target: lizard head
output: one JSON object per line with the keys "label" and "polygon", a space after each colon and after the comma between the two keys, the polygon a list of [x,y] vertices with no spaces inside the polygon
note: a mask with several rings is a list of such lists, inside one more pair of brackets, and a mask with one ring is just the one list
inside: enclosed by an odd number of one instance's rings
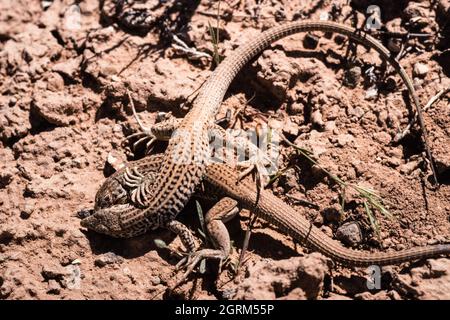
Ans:
{"label": "lizard head", "polygon": [[94,209],[97,210],[101,208],[107,208],[117,204],[122,204],[126,203],[127,199],[127,192],[119,181],[115,179],[110,178],[105,181],[96,194],[95,199],[95,205]]}
{"label": "lizard head", "polygon": [[120,220],[120,213],[125,211],[129,205],[125,204],[119,204],[106,208],[101,208],[93,210],[89,214],[85,214],[80,223],[82,227],[84,227],[90,230],[115,237],[127,237],[121,225]]}

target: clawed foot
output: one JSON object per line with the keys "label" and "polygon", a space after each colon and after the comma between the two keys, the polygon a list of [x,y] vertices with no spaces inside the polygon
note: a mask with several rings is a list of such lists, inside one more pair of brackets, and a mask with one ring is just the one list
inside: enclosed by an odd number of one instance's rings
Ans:
{"label": "clawed foot", "polygon": [[256,182],[259,189],[264,189],[267,184],[268,184],[269,180],[269,174],[263,161],[253,158],[252,159],[240,162],[238,162],[236,166],[240,173],[239,172],[238,180],[240,181],[252,172],[255,172],[256,176]]}
{"label": "clawed foot", "polygon": [[130,102],[133,115],[140,128],[141,131],[130,135],[125,138],[122,142],[122,144],[129,140],[135,138],[139,138],[133,145],[133,151],[142,143],[146,142],[145,150],[145,154],[150,153],[152,145],[158,139],[152,132],[152,128],[145,127],[138,116],[130,93],[127,88],[127,94]]}
{"label": "clawed foot", "polygon": [[220,265],[225,259],[224,253],[220,250],[212,249],[203,249],[192,253],[188,255],[179,261],[176,266],[176,271],[180,271],[182,269],[186,269],[183,275],[176,282],[171,288],[173,289],[185,282],[188,277],[193,271],[196,266],[204,259],[215,259],[220,260]]}
{"label": "clawed foot", "polygon": [[133,144],[133,151],[135,151],[139,145],[145,142],[146,142],[145,149],[145,153],[146,155],[150,153],[151,152],[153,143],[158,139],[152,134],[150,129],[146,128],[140,128],[144,131],[143,132],[139,132],[129,135],[122,141],[122,145],[127,141],[134,138],[140,138],[135,142]]}

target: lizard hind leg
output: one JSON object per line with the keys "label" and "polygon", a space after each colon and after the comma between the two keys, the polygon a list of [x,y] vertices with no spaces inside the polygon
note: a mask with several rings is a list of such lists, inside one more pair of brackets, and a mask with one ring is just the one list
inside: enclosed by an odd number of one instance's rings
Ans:
{"label": "lizard hind leg", "polygon": [[209,237],[215,248],[213,249],[208,248],[199,250],[194,252],[190,255],[183,259],[177,264],[177,268],[186,267],[186,271],[185,272],[173,287],[174,288],[183,283],[194,269],[198,263],[205,259],[213,259],[220,260],[221,263],[227,259],[231,250],[231,245],[229,233],[224,223],[225,223],[232,219],[239,211],[236,200],[226,197],[215,204],[207,213],[205,219],[205,224]]}

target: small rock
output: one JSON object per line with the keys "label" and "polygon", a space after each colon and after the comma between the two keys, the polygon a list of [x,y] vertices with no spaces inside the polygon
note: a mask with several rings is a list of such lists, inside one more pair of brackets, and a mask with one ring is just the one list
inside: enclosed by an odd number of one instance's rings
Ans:
{"label": "small rock", "polygon": [[73,79],[76,78],[78,71],[80,70],[81,56],[77,58],[70,59],[66,61],[55,64],[52,68],[52,71],[60,73],[64,75]]}
{"label": "small rock", "polygon": [[373,134],[373,136],[374,140],[382,144],[387,145],[391,142],[391,137],[387,132],[381,131],[383,132],[378,132]]}
{"label": "small rock", "polygon": [[358,223],[354,222],[350,222],[344,224],[337,229],[336,234],[336,238],[348,245],[353,247],[358,245],[362,240],[362,234]]}
{"label": "small rock", "polygon": [[419,62],[414,65],[414,67],[413,72],[416,77],[424,78],[429,71],[429,67],[425,64]]}
{"label": "small rock", "polygon": [[119,256],[112,252],[108,252],[108,253],[103,254],[96,258],[94,262],[95,265],[101,268],[109,264],[113,264],[120,263],[123,261],[123,258]]}
{"label": "small rock", "polygon": [[373,86],[366,90],[365,98],[366,100],[370,100],[375,99],[378,95],[378,88],[375,86]]}
{"label": "small rock", "polygon": [[335,104],[330,107],[323,110],[324,116],[327,121],[332,120],[336,120],[334,119],[338,118],[339,114],[341,108],[336,104]]}
{"label": "small rock", "polygon": [[351,106],[347,108],[347,113],[349,116],[353,116],[359,119],[364,116],[365,112],[362,108],[358,106],[354,108],[352,108]]}
{"label": "small rock", "polygon": [[157,276],[154,276],[150,278],[150,283],[154,286],[161,284],[161,278]]}
{"label": "small rock", "polygon": [[315,110],[311,115],[311,123],[314,125],[318,126],[319,128],[323,128],[324,124],[324,122],[320,110]]}
{"label": "small rock", "polygon": [[54,92],[62,91],[64,88],[64,81],[62,77],[57,73],[51,73],[47,78],[47,90]]}
{"label": "small rock", "polygon": [[304,148],[312,152],[313,158],[317,159],[323,154],[327,152],[327,137],[322,133],[315,130],[311,130],[311,132],[307,134],[299,136],[293,143],[300,146],[304,146]]}
{"label": "small rock", "polygon": [[390,298],[386,292],[385,291],[381,291],[374,294],[373,294],[370,292],[367,291],[365,292],[354,295],[355,299],[368,300],[390,300]]}
{"label": "small rock", "polygon": [[112,151],[108,153],[106,162],[116,171],[117,171],[124,167],[124,162],[119,155],[114,151]]}
{"label": "small rock", "polygon": [[332,131],[337,130],[336,122],[334,121],[328,121],[325,123],[324,130],[324,131],[329,132],[334,132]]}
{"label": "small rock", "polygon": [[47,293],[52,294],[58,295],[60,292],[60,287],[59,283],[55,280],[52,279],[48,281],[48,286]]}
{"label": "small rock", "polygon": [[292,136],[298,136],[299,132],[299,128],[297,124],[293,122],[288,118],[285,122],[281,129],[282,129],[283,133],[285,133]]}
{"label": "small rock", "polygon": [[412,280],[410,275],[408,274],[398,274],[396,278],[394,279],[393,284],[393,288],[401,294],[403,295],[416,297],[416,298],[422,295],[423,293],[420,289],[412,285]]}
{"label": "small rock", "polygon": [[430,269],[430,276],[434,278],[436,278],[450,273],[449,268],[448,270],[449,264],[447,261],[444,261],[448,259],[428,259],[427,263]]}
{"label": "small rock", "polygon": [[13,291],[13,286],[12,282],[8,281],[9,282],[4,282],[0,287],[0,299],[4,299],[8,298]]}
{"label": "small rock", "polygon": [[400,160],[402,159],[396,158],[391,157],[386,160],[386,164],[390,166],[391,167],[395,168],[401,165],[402,161]]}
{"label": "small rock", "polygon": [[20,217],[23,219],[28,219],[34,211],[35,209],[35,203],[30,200],[26,200],[21,209],[20,213]]}
{"label": "small rock", "polygon": [[304,110],[304,106],[302,103],[294,102],[296,103],[289,104],[287,108],[287,110],[291,116],[292,115],[302,114]]}
{"label": "small rock", "polygon": [[39,115],[50,123],[60,126],[67,126],[77,121],[77,117],[83,110],[82,97],[73,97],[65,93],[59,91],[55,92],[47,90],[48,91],[41,91],[33,97],[33,100],[32,104],[34,108]]}
{"label": "small rock", "polygon": [[343,147],[353,142],[354,141],[354,137],[350,134],[339,134],[336,138],[335,142],[338,147]]}
{"label": "small rock", "polygon": [[226,300],[231,300],[236,294],[237,289],[235,288],[227,288],[221,292],[222,298]]}
{"label": "small rock", "polygon": [[281,176],[279,181],[280,185],[284,188],[285,192],[297,187],[298,184],[297,181],[295,170],[292,168],[290,168]]}
{"label": "small rock", "polygon": [[280,298],[278,299],[281,300],[306,300],[307,298],[307,297],[304,291],[300,288],[294,288],[294,289],[287,294],[287,295]]}
{"label": "small rock", "polygon": [[412,160],[400,166],[399,167],[400,172],[403,174],[409,175],[410,174],[419,167],[419,162],[417,161]]}
{"label": "small rock", "polygon": [[360,81],[362,72],[360,67],[358,66],[357,66],[350,68],[345,74],[344,83],[351,88],[355,88],[358,84]]}
{"label": "small rock", "polygon": [[51,0],[42,0],[41,3],[42,9],[46,10],[48,8],[53,4],[53,1]]}
{"label": "small rock", "polygon": [[300,298],[298,290],[294,291],[295,288],[300,288],[304,294],[300,294],[302,298],[313,299],[317,298],[323,287],[325,275],[329,273],[329,268],[330,260],[319,253],[313,253],[303,257],[295,257],[284,260],[274,261],[262,260],[249,267],[247,273],[248,277],[240,283],[234,299],[273,299],[277,297],[293,297]]}
{"label": "small rock", "polygon": [[59,265],[55,264],[50,264],[43,266],[41,273],[45,280],[50,280],[52,279],[59,280],[61,279],[68,274],[65,268]]}
{"label": "small rock", "polygon": [[61,282],[61,286],[64,288],[74,289],[75,288],[79,288],[81,283],[81,272],[80,265],[76,264],[70,264],[72,265],[68,265],[64,268],[66,273]]}

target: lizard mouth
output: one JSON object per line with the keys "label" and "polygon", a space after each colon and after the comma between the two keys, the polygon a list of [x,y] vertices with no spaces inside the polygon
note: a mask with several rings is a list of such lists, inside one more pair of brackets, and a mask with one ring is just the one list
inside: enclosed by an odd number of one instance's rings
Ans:
{"label": "lizard mouth", "polygon": [[103,224],[103,220],[96,215],[91,213],[90,215],[84,218],[80,221],[80,225],[85,228],[101,233],[106,233],[110,230]]}

